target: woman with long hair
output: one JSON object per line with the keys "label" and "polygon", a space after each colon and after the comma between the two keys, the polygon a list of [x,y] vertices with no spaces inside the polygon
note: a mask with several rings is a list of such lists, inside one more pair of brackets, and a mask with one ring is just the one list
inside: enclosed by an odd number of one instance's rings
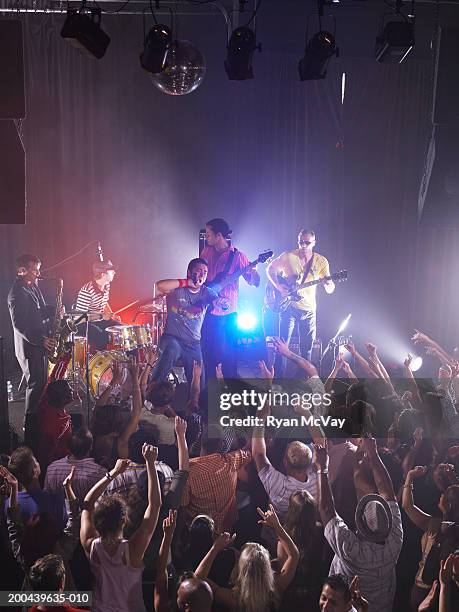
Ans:
{"label": "woman with long hair", "polygon": [[107,496],[101,499],[95,508],[95,504],[112,479],[125,471],[129,461],[121,458],[116,463],[115,468],[96,484],[85,497],[81,521],[80,540],[95,577],[92,612],[104,612],[109,609],[115,609],[119,612],[145,612],[142,589],[143,558],[156,526],[160,510],[161,500],[158,478],[155,466],[158,451],[156,447],[144,443],[142,450],[146,463],[148,482],[148,505],[145,511],[143,521],[127,541],[123,536],[123,531],[127,518],[126,504],[122,498],[116,495]]}
{"label": "woman with long hair", "polygon": [[219,536],[196,570],[196,575],[200,578],[207,580],[212,588],[216,602],[225,605],[229,610],[240,612],[267,612],[278,609],[283,594],[295,575],[299,557],[298,549],[279,521],[271,504],[268,511],[264,512],[258,507],[258,511],[262,517],[261,524],[268,525],[273,528],[286,553],[286,557],[279,572],[275,574],[272,568],[269,553],[261,544],[249,542],[243,547],[234,574],[234,585],[232,589],[220,587],[215,583],[207,579],[212,564],[219,551],[230,545],[236,537],[224,532]]}
{"label": "woman with long hair", "polygon": [[[299,553],[299,561],[295,575],[284,596],[283,607],[288,608],[298,604],[303,605],[308,601],[313,605],[317,602],[326,573],[326,569],[321,562],[324,542],[322,529],[317,519],[317,509],[314,499],[310,493],[304,490],[298,490],[291,494],[288,508],[283,521],[284,528],[298,549]],[[287,554],[280,539],[277,545],[277,564],[284,564]]]}

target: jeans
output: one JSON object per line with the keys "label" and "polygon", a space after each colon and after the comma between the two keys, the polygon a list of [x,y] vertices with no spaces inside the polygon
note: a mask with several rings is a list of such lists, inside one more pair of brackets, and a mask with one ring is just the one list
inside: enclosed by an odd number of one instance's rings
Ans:
{"label": "jeans", "polygon": [[[201,347],[199,343],[193,345],[187,344],[177,337],[169,334],[163,334],[160,340],[159,346],[161,354],[152,371],[152,378],[159,382],[165,381],[178,359],[181,359],[184,367],[186,378],[190,384],[192,380],[193,368],[193,361],[202,362],[202,358]],[[205,385],[204,368],[201,375],[201,390]]]}
{"label": "jeans", "polygon": [[231,313],[226,315],[220,316],[210,314],[206,314],[202,329],[202,345],[206,375],[207,379],[215,378],[215,369],[218,364],[222,362],[222,368],[225,378],[237,378],[237,372],[236,331],[237,323],[237,313]]}
{"label": "jeans", "polygon": [[[298,324],[300,353],[303,358],[310,360],[313,343],[316,337],[316,315],[315,311],[303,311],[290,306],[280,315],[280,324],[279,329],[280,337],[289,344],[296,323]],[[277,353],[274,366],[275,370],[275,376],[279,378],[283,377],[285,373],[286,363],[287,359]]]}

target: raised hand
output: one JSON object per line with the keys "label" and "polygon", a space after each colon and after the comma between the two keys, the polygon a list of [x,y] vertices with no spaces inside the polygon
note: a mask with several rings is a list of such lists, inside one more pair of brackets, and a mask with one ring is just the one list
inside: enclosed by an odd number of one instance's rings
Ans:
{"label": "raised hand", "polygon": [[342,353],[338,351],[334,364],[334,369],[336,370],[340,370],[343,366],[344,359],[343,357],[343,353]]}
{"label": "raised hand", "polygon": [[259,366],[262,378],[266,379],[271,380],[274,378],[274,366],[271,366],[270,370],[268,368],[263,360],[259,361]]}
{"label": "raised hand", "polygon": [[18,481],[14,475],[5,467],[4,466],[0,466],[0,476],[2,476],[6,481],[10,487],[18,488]]}
{"label": "raised hand", "polygon": [[158,453],[158,448],[155,446],[145,443],[144,443],[142,447],[142,454],[145,459],[146,463],[149,465],[154,465],[157,459]]}
{"label": "raised hand", "polygon": [[111,384],[114,385],[119,385],[122,383],[123,377],[123,367],[121,363],[117,361],[114,361],[112,367],[112,379]]}
{"label": "raised hand", "polygon": [[427,345],[431,343],[432,341],[427,335],[419,331],[419,330],[415,329],[414,331],[415,331],[414,335],[411,337],[411,341],[415,344]]}
{"label": "raised hand", "polygon": [[351,341],[348,342],[348,343],[344,345],[345,349],[353,356],[355,357],[357,353],[357,351],[353,342]]}
{"label": "raised hand", "polygon": [[230,546],[234,541],[236,537],[236,534],[231,535],[227,532],[223,532],[218,536],[214,542],[213,546],[218,550],[222,550]]}
{"label": "raised hand", "polygon": [[193,363],[193,377],[195,377],[198,379],[200,379],[203,367],[203,366],[202,362],[194,360]]}
{"label": "raised hand", "polygon": [[129,466],[130,464],[130,460],[128,459],[118,459],[115,464],[114,469],[113,467],[113,472],[117,475],[124,473]]}
{"label": "raised hand", "polygon": [[324,441],[327,443],[325,445],[313,444],[313,459],[312,461],[315,466],[317,471],[321,470],[328,469],[329,458],[328,454],[327,441]]}
{"label": "raised hand", "polygon": [[278,352],[283,356],[287,357],[289,356],[291,352],[286,341],[279,337],[273,337],[273,343]]}
{"label": "raised hand", "polygon": [[459,555],[450,554],[445,560],[440,560],[440,564],[439,579],[442,586],[447,586],[451,582],[453,575],[453,570],[454,558],[455,556],[459,557]]}
{"label": "raised hand", "polygon": [[422,427],[417,427],[414,432],[413,434],[414,442],[414,447],[416,450],[419,449],[422,443],[424,431]]}
{"label": "raised hand", "polygon": [[366,612],[369,607],[369,602],[362,595],[360,590],[360,586],[359,577],[355,576],[351,582],[349,587],[351,594],[353,606],[360,612]]}
{"label": "raised hand", "polygon": [[377,346],[372,343],[368,342],[364,344],[369,354],[375,358],[376,358],[377,350]]}
{"label": "raised hand", "polygon": [[177,510],[172,510],[170,509],[167,517],[163,521],[163,531],[165,537],[171,540],[176,526]]}
{"label": "raised hand", "polygon": [[267,525],[275,530],[280,528],[280,523],[277,515],[272,504],[269,504],[269,509],[265,512],[262,511],[261,508],[257,507],[258,512],[262,518],[258,523],[263,525]]}
{"label": "raised hand", "polygon": [[408,354],[404,361],[404,366],[409,369],[411,368],[412,359],[413,359],[411,354],[409,352]]}
{"label": "raised hand", "polygon": [[128,368],[128,370],[130,374],[132,381],[137,381],[139,376],[139,363],[134,361],[134,359],[129,363]]}
{"label": "raised hand", "polygon": [[70,472],[64,480],[63,483],[63,487],[66,488],[71,488],[72,486],[75,471],[75,467],[74,464],[71,468]]}
{"label": "raised hand", "polygon": [[377,454],[377,450],[376,439],[372,437],[365,437],[361,439],[361,447],[363,450],[366,456],[370,458],[376,456]]}
{"label": "raised hand", "polygon": [[220,380],[223,380],[224,378],[222,369],[222,365],[220,362],[216,367],[216,378]]}
{"label": "raised hand", "polygon": [[187,422],[183,419],[178,416],[176,416],[174,426],[175,424],[175,430],[177,437],[181,436],[185,436],[185,435],[187,428]]}
{"label": "raised hand", "polygon": [[426,474],[428,468],[425,466],[417,466],[407,472],[407,480],[409,479],[410,480],[422,477]]}

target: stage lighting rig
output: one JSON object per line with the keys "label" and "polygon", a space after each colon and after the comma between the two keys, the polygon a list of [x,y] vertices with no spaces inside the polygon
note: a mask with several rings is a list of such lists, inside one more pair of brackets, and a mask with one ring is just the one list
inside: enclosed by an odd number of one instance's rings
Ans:
{"label": "stage lighting rig", "polygon": [[245,80],[254,78],[252,63],[253,54],[256,49],[261,50],[261,45],[256,45],[256,38],[253,30],[246,26],[237,27],[232,33],[227,48],[227,58],[224,64],[227,75],[230,80]]}
{"label": "stage lighting rig", "polygon": [[336,46],[334,35],[326,31],[320,31],[315,34],[308,40],[303,58],[299,62],[298,66],[300,79],[302,81],[322,79],[326,76],[328,64],[333,55],[339,56],[339,50]]}
{"label": "stage lighting rig", "polygon": [[415,42],[414,17],[414,1],[412,4],[411,14],[407,16],[401,11],[401,0],[397,0],[395,12],[387,14],[381,16],[375,43],[375,56],[377,61],[381,63],[402,63],[414,46]]}
{"label": "stage lighting rig", "polygon": [[89,55],[100,59],[104,56],[110,41],[110,37],[102,30],[100,25],[101,19],[101,10],[97,8],[86,9],[86,2],[84,1],[80,9],[68,9],[67,16],[61,31],[61,37],[71,44]]}
{"label": "stage lighting rig", "polygon": [[150,30],[144,41],[144,49],[140,56],[140,62],[143,69],[152,74],[157,74],[163,71],[167,52],[172,42],[172,31],[168,26],[160,24],[155,24]]}

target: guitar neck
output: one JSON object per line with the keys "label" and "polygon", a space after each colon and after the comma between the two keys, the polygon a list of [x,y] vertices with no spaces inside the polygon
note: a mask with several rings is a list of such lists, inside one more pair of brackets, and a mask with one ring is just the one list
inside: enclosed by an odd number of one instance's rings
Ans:
{"label": "guitar neck", "polygon": [[218,278],[213,280],[214,281],[209,282],[207,286],[212,287],[218,286],[222,288],[230,284],[236,280],[251,268],[258,263],[258,260],[254,260],[256,261],[251,262],[245,267],[234,272],[233,273],[218,280]]}

